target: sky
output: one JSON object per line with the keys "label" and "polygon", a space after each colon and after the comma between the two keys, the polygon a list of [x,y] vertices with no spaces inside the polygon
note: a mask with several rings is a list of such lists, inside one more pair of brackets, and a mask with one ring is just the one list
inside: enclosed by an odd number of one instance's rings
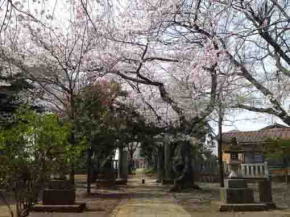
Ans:
{"label": "sky", "polygon": [[247,131],[258,130],[262,128],[272,124],[277,123],[285,125],[281,120],[271,115],[266,114],[262,114],[248,111],[237,111],[235,112],[227,115],[225,119],[228,120],[224,122],[223,127],[223,132],[227,132],[232,130]]}

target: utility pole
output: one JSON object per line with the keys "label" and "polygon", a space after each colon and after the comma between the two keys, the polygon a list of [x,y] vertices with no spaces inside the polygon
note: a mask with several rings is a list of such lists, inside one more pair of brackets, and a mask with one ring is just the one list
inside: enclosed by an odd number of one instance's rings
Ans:
{"label": "utility pole", "polygon": [[223,142],[222,133],[222,125],[224,116],[224,112],[222,107],[221,98],[222,97],[219,97],[220,103],[219,101],[218,112],[218,157],[219,173],[219,177],[220,187],[224,187],[224,168],[222,156],[222,140]]}

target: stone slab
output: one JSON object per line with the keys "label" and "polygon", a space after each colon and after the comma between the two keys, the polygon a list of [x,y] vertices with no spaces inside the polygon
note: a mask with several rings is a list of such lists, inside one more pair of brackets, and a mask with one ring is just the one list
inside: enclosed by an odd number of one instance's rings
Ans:
{"label": "stone slab", "polygon": [[43,191],[43,204],[46,205],[70,205],[75,203],[75,192],[74,190],[70,190],[64,189],[63,190],[57,189],[47,189]]}
{"label": "stone slab", "polygon": [[253,203],[254,201],[254,197],[253,190],[248,188],[221,188],[220,192],[221,194],[221,198],[222,202],[227,203],[231,203],[229,204],[235,203],[233,204],[237,203],[241,204],[242,203]]}
{"label": "stone slab", "polygon": [[76,204],[68,205],[48,205],[40,204],[34,205],[31,209],[32,212],[82,212],[85,210],[86,206],[86,204],[84,203],[74,203]]}
{"label": "stone slab", "polygon": [[266,204],[262,203],[251,203],[247,204],[221,204],[219,208],[219,211],[223,212],[232,211],[238,211],[242,212],[251,211],[263,211],[268,210],[268,206]]}
{"label": "stone slab", "polygon": [[247,185],[247,181],[242,179],[228,179],[226,180],[225,181],[225,187],[228,188],[245,188],[249,187]]}

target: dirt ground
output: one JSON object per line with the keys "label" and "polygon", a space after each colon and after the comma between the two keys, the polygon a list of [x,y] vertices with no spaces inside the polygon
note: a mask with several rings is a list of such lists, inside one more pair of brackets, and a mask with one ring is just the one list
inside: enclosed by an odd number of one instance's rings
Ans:
{"label": "dirt ground", "polygon": [[[178,204],[179,204],[193,216],[196,217],[253,217],[261,216],[262,217],[290,217],[290,184],[288,187],[283,183],[273,183],[272,189],[273,193],[273,199],[276,204],[278,208],[277,210],[261,212],[218,212],[218,202],[220,197],[219,186],[217,183],[197,183],[203,190],[195,190],[190,192],[174,193],[174,196]],[[249,184],[249,187],[254,189],[255,195],[255,201],[259,201],[258,200],[257,184]]]}
{"label": "dirt ground", "polygon": [[[76,183],[77,191],[76,193],[77,197],[76,201],[85,202],[87,207],[86,211],[82,213],[45,213],[31,212],[29,217],[109,217],[111,213],[124,197],[127,196],[125,191],[123,187],[116,187],[108,189],[96,189],[92,184],[92,194],[88,196],[86,193],[86,185],[85,183],[86,177],[82,175],[78,175],[76,178]],[[10,217],[8,210],[6,206],[5,207],[1,201],[0,204],[0,217]],[[14,208],[13,202],[10,198],[9,200],[13,208]]]}
{"label": "dirt ground", "polygon": [[[219,190],[218,184],[214,183],[198,183],[202,190],[196,190],[179,193],[168,193],[167,190],[171,186],[162,186],[154,183],[153,177],[146,177],[146,183],[150,182],[154,184],[147,186],[146,194],[135,184],[130,184],[127,186],[121,186],[108,189],[97,189],[93,187],[92,193],[89,197],[85,192],[85,176],[77,176],[77,201],[82,201],[86,202],[88,209],[83,213],[74,214],[70,213],[31,213],[29,217],[108,217],[112,215],[113,210],[116,210],[120,204],[124,204],[129,200],[134,199],[133,200],[141,198],[149,202],[159,198],[165,198],[168,196],[172,202],[186,210],[189,215],[193,217],[254,217],[258,216],[265,217],[290,217],[290,184],[287,189],[286,184],[280,183],[273,183],[273,199],[279,209],[265,212],[230,212],[222,213],[218,212]],[[9,217],[8,209],[4,205],[0,203],[0,217]],[[141,178],[145,178],[137,175],[133,177],[135,183],[139,183],[141,186]],[[257,190],[257,186],[251,183],[249,187]],[[255,199],[258,199],[258,194],[255,190]],[[12,199],[10,201],[13,207]]]}

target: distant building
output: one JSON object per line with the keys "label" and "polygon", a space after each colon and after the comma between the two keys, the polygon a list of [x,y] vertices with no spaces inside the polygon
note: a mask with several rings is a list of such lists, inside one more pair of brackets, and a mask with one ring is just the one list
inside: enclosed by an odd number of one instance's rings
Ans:
{"label": "distant building", "polygon": [[[276,124],[271,125],[256,131],[232,131],[223,133],[223,160],[225,164],[229,162],[230,157],[230,153],[225,153],[231,146],[234,139],[241,148],[241,153],[237,156],[242,162],[243,164],[247,164],[252,166],[254,170],[254,165],[262,164],[266,162],[268,167],[271,169],[272,173],[278,173],[283,167],[283,159],[273,160],[266,159],[263,149],[263,145],[271,138],[289,139],[290,142],[290,128],[283,125]],[[254,171],[250,171],[253,173]]]}
{"label": "distant building", "polygon": [[135,151],[133,157],[134,167],[135,169],[140,168],[148,168],[148,163],[146,159],[141,155],[141,150],[140,146],[138,146]]}

